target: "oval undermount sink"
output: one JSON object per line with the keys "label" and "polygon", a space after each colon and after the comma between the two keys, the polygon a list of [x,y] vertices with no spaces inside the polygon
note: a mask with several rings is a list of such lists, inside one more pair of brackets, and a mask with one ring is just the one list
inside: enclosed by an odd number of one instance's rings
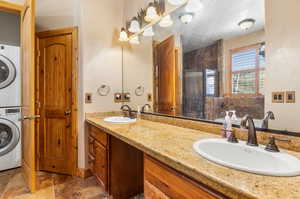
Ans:
{"label": "oval undermount sink", "polygon": [[227,139],[205,139],[194,143],[193,148],[196,152],[206,159],[218,164],[231,168],[248,172],[262,175],[275,176],[295,176],[300,175],[300,160],[297,158],[284,152],[275,153],[269,152],[264,150],[264,146],[254,147],[248,146],[244,141],[240,141],[236,144],[227,142]]}
{"label": "oval undermount sink", "polygon": [[114,123],[116,123],[123,124],[136,122],[136,119],[132,119],[128,117],[116,116],[118,117],[108,117],[104,119],[105,122]]}

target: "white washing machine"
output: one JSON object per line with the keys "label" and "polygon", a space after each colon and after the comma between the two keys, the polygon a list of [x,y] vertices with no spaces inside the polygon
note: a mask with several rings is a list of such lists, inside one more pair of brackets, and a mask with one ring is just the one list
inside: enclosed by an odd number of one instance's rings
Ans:
{"label": "white washing machine", "polygon": [[20,120],[21,116],[21,109],[19,108],[0,108],[0,171],[20,167],[21,165],[21,124]]}
{"label": "white washing machine", "polygon": [[3,45],[0,44],[0,107],[16,107],[21,106],[21,77],[20,75],[21,71],[20,62],[20,47],[15,46]]}

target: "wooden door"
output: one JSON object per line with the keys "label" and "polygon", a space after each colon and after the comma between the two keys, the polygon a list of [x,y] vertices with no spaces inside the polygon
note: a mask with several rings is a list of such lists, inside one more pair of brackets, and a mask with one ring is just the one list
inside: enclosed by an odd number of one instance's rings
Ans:
{"label": "wooden door", "polygon": [[21,55],[22,73],[22,118],[23,116],[22,125],[22,161],[23,173],[26,181],[30,190],[33,192],[36,190],[36,168],[35,133],[35,70],[35,5],[35,0],[26,0],[24,9],[21,14],[21,45],[22,51]]}
{"label": "wooden door", "polygon": [[77,109],[75,105],[76,103],[76,90],[74,82],[75,80],[74,75],[76,71],[73,60],[76,56],[73,51],[74,47],[74,30],[60,30],[58,31],[50,31],[42,33],[38,33],[37,45],[38,47],[38,98],[40,106],[37,110],[41,116],[38,127],[39,131],[39,144],[38,148],[39,154],[39,158],[38,165],[40,170],[72,175],[75,174],[77,159],[77,148],[76,123],[73,119],[77,118],[75,113]]}
{"label": "wooden door", "polygon": [[174,37],[172,36],[156,46],[156,52],[157,74],[157,97],[156,102],[157,110],[159,113],[175,115],[177,107],[176,106],[176,80],[177,76],[176,71],[176,63],[175,44]]}

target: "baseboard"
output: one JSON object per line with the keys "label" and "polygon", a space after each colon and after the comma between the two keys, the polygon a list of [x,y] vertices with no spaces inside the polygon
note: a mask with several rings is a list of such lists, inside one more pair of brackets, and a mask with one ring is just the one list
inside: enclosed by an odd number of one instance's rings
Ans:
{"label": "baseboard", "polygon": [[90,169],[78,168],[77,171],[77,177],[84,178],[84,179],[92,176],[92,171],[91,173]]}

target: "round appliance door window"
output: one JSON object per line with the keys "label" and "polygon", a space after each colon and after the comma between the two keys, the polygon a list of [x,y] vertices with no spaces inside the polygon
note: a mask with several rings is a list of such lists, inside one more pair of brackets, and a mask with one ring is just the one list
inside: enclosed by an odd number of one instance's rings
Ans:
{"label": "round appliance door window", "polygon": [[0,89],[6,88],[8,86],[15,80],[16,74],[16,69],[12,62],[4,56],[0,55]]}
{"label": "round appliance door window", "polygon": [[8,153],[14,149],[17,145],[19,141],[20,137],[20,133],[16,125],[13,123],[5,119],[1,119],[0,117],[0,156],[2,156]]}

